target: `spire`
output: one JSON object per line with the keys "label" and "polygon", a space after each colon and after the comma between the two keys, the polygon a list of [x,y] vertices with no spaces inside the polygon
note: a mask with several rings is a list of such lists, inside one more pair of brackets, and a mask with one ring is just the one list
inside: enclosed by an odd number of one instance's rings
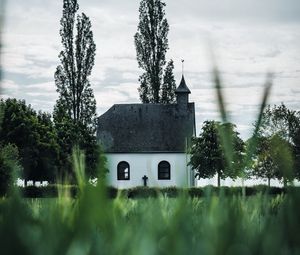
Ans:
{"label": "spire", "polygon": [[190,94],[191,92],[187,86],[185,82],[184,76],[182,73],[182,78],[180,84],[175,91],[176,95],[178,93],[185,93]]}

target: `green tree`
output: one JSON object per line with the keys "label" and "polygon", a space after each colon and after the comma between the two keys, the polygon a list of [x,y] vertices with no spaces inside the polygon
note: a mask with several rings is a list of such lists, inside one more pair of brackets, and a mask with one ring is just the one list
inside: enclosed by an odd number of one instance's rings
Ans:
{"label": "green tree", "polygon": [[63,48],[59,55],[61,64],[57,68],[55,74],[55,81],[59,97],[54,108],[54,119],[55,125],[58,135],[60,147],[60,173],[63,175],[72,175],[71,168],[71,158],[72,148],[77,145],[86,152],[86,161],[88,173],[95,176],[96,165],[96,161],[98,150],[95,134],[96,128],[96,103],[89,79],[94,63],[96,48],[93,38],[93,33],[91,30],[91,23],[88,17],[84,13],[76,16],[79,6],[76,0],[64,0],[63,5],[63,14],[61,20],[61,25],[60,34]]}
{"label": "green tree", "polygon": [[62,41],[63,50],[60,52],[59,56],[61,63],[57,68],[55,74],[55,81],[59,95],[59,98],[56,107],[62,107],[75,124],[76,125],[82,125],[94,129],[95,125],[96,109],[96,103],[89,79],[94,63],[96,47],[93,38],[93,34],[91,30],[91,23],[88,17],[83,12],[81,15],[77,15],[76,30],[77,32],[75,37],[74,33],[75,23],[75,16],[79,7],[77,1],[78,0],[64,0],[63,7],[63,15],[61,21],[61,25],[60,34]]}
{"label": "green tree", "polygon": [[4,195],[6,194],[13,183],[15,179],[14,178],[15,175],[19,174],[21,167],[19,157],[18,149],[15,145],[9,144],[2,146],[1,144],[0,147],[0,195]]}
{"label": "green tree", "polygon": [[40,112],[38,114],[32,109],[30,105],[27,106],[24,100],[9,99],[5,100],[1,100],[0,105],[3,110],[3,114],[0,132],[0,137],[3,145],[12,144],[16,145],[18,148],[20,157],[20,161],[23,168],[22,175],[25,180],[42,181],[44,180],[53,181],[56,174],[56,166],[58,161],[57,152],[58,148],[57,141],[57,137],[51,119],[51,115]]}
{"label": "green tree", "polygon": [[270,186],[271,179],[274,179],[278,177],[277,167],[276,166],[272,156],[271,145],[271,139],[266,137],[259,137],[257,143],[257,150],[255,158],[251,175],[260,178],[266,179],[268,180],[268,184],[269,188]]}
{"label": "green tree", "polygon": [[[235,179],[239,174],[239,170],[242,163],[242,153],[244,150],[244,145],[243,141],[239,138],[238,133],[234,130],[234,126],[230,123],[226,123],[222,124],[216,121],[205,121],[202,128],[202,132],[200,133],[199,137],[193,138],[192,142],[191,151],[191,159],[189,164],[192,166],[192,169],[196,170],[196,177],[201,178],[211,178],[217,174],[218,186],[220,186],[220,180],[229,177]],[[229,165],[227,158],[226,151],[225,147],[222,142],[221,135],[222,129],[226,129],[230,129],[232,140],[233,150],[232,160]]]}
{"label": "green tree", "polygon": [[[295,133],[294,142],[294,146],[295,164],[295,176],[300,182],[300,126]],[[300,112],[298,112],[298,116],[300,120]]]}
{"label": "green tree", "polygon": [[39,111],[37,115],[37,131],[39,135],[38,144],[37,143],[38,149],[38,154],[37,165],[36,167],[37,171],[35,175],[35,180],[39,180],[41,181],[46,180],[50,182],[54,182],[56,180],[58,172],[58,159],[59,152],[58,137],[51,118],[52,118],[51,114]]}
{"label": "green tree", "polygon": [[251,175],[259,178],[268,179],[268,187],[272,179],[278,179],[279,181],[283,181],[286,186],[286,181],[292,181],[294,177],[293,166],[294,168],[293,147],[289,142],[285,140],[277,134],[269,137],[263,137],[265,136],[258,137],[256,153],[254,155],[253,166],[252,170]]}
{"label": "green tree", "polygon": [[160,103],[160,95],[163,73],[163,69],[166,63],[165,57],[168,47],[168,38],[169,26],[166,18],[165,17],[165,3],[160,0],[141,0],[139,10],[139,19],[138,30],[134,37],[137,57],[139,67],[143,69],[144,73],[140,76],[139,80],[141,84],[139,90],[140,98],[143,103]]}
{"label": "green tree", "polygon": [[[300,125],[300,120],[298,112],[288,109],[283,103],[279,105],[269,106],[265,109],[262,119],[262,124],[259,132],[259,136],[270,139],[274,148],[270,148],[274,156],[276,149],[280,148],[282,151],[282,154],[279,150],[277,154],[278,156],[273,159],[279,159],[280,157],[281,161],[275,160],[279,165],[276,166],[278,171],[279,171],[276,177],[280,180],[283,180],[284,185],[287,185],[287,181],[292,181],[293,177],[298,175],[297,162],[297,135],[299,131]],[[285,157],[281,156],[285,155]]]}
{"label": "green tree", "polygon": [[176,88],[176,84],[173,72],[174,66],[173,60],[170,60],[167,65],[165,71],[161,92],[161,97],[160,102],[166,104],[175,103],[176,96],[175,93]]}
{"label": "green tree", "polygon": [[300,119],[298,116],[296,111],[287,108],[282,102],[280,105],[275,105],[272,107],[269,105],[265,110],[263,114],[262,123],[260,131],[260,136],[270,137],[276,134],[285,140],[294,145],[294,141],[297,131],[300,126]]}
{"label": "green tree", "polygon": [[35,111],[31,107],[26,105],[25,101],[18,100],[14,99],[9,99],[5,100],[0,100],[4,110],[1,128],[1,135],[0,133],[1,140],[4,145],[9,144],[14,144],[18,147],[21,159],[21,164],[23,168],[22,175],[25,181],[34,179],[34,173],[36,169],[38,157],[38,145],[37,147],[38,134],[36,128],[37,120]]}

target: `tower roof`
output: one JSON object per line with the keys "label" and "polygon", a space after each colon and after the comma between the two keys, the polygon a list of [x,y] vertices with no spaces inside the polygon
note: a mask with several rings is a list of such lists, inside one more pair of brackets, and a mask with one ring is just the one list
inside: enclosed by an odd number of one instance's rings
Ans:
{"label": "tower roof", "polygon": [[190,94],[191,92],[187,86],[185,82],[184,75],[182,75],[182,78],[180,84],[177,88],[175,92],[176,93],[186,93]]}

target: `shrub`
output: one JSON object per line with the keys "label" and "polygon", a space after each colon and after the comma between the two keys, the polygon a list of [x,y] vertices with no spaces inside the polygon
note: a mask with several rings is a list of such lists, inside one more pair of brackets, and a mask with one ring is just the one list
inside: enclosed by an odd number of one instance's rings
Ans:
{"label": "shrub", "polygon": [[74,198],[77,195],[78,191],[78,187],[75,185],[62,185],[56,184],[58,185],[39,186],[41,187],[33,186],[20,187],[20,191],[23,197],[30,198],[53,198],[58,197],[60,191],[63,193],[67,191],[70,196]]}
{"label": "shrub", "polygon": [[[180,194],[185,193],[192,198],[199,198],[207,196],[243,196],[243,187],[231,187],[225,186],[217,187],[210,185],[203,187],[193,187],[185,189],[181,188],[173,187],[165,187],[161,188],[153,187],[143,187],[143,186],[126,189],[119,189],[110,186],[106,188],[107,198],[115,199],[120,193],[121,197],[134,199],[139,198],[155,198],[161,195],[166,197],[173,198],[178,197]],[[20,187],[21,194],[25,197],[30,198],[58,197],[58,190],[68,191],[72,197],[76,197],[78,192],[78,187],[75,185],[61,185],[58,184],[54,185],[42,186],[38,187],[34,186]],[[269,187],[265,185],[258,185],[256,186],[248,187],[244,187],[246,196],[253,196],[260,194],[272,195],[272,196],[284,194],[289,190],[292,191],[296,190],[300,191],[300,187],[289,187],[289,189],[278,187]],[[96,187],[91,186],[92,189]]]}

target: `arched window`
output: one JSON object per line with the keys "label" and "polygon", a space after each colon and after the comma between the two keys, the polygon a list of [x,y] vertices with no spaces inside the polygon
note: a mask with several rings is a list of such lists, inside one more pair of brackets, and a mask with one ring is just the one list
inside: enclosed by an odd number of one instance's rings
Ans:
{"label": "arched window", "polygon": [[119,163],[117,167],[117,179],[120,180],[130,180],[130,167],[128,163],[124,161],[123,161]]}
{"label": "arched window", "polygon": [[170,170],[170,166],[169,162],[165,161],[161,161],[158,165],[158,179],[161,180],[170,180],[171,178]]}

